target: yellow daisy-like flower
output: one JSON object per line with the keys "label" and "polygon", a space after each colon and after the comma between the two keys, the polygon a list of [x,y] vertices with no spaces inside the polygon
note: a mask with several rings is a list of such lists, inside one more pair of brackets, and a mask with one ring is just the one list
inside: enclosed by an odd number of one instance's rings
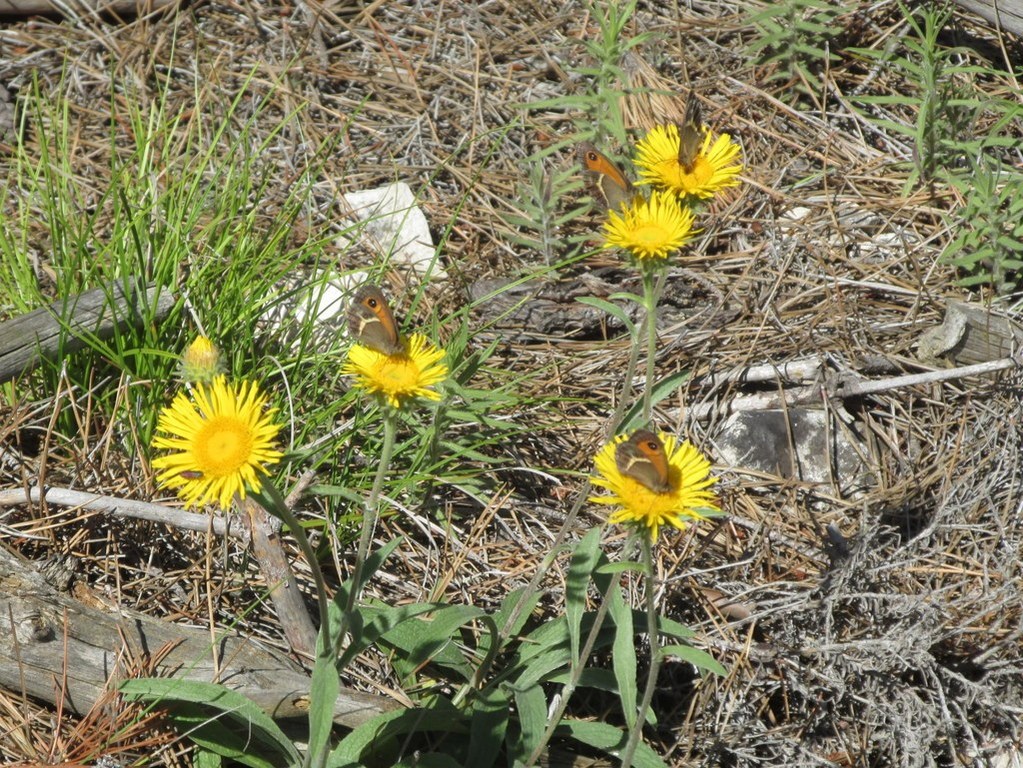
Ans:
{"label": "yellow daisy-like flower", "polygon": [[679,443],[673,435],[658,433],[667,457],[669,490],[662,492],[655,491],[618,469],[616,459],[616,447],[627,439],[627,435],[620,435],[600,450],[595,459],[596,477],[592,478],[592,484],[610,491],[610,495],[590,497],[590,501],[598,504],[619,505],[620,509],[611,514],[609,522],[615,524],[631,524],[646,530],[652,540],[656,540],[661,525],[668,524],[683,530],[687,521],[700,520],[720,512],[716,497],[709,489],[717,482],[718,478],[710,476],[710,462],[688,441]]}
{"label": "yellow daisy-like flower", "polygon": [[658,187],[671,190],[681,197],[710,198],[724,188],[739,185],[738,175],[744,169],[739,160],[740,147],[728,134],[721,134],[715,139],[710,131],[705,132],[701,148],[693,160],[691,169],[684,168],[679,161],[679,131],[676,125],[654,127],[636,146],[637,157],[635,164],[639,170],[640,184],[652,184]]}
{"label": "yellow daisy-like flower", "polygon": [[226,510],[235,494],[244,499],[247,490],[258,487],[260,474],[267,474],[266,466],[277,462],[283,454],[271,446],[281,427],[273,419],[275,409],[264,410],[266,399],[255,383],[244,382],[239,385],[229,385],[224,376],[217,376],[211,384],[198,384],[194,390],[194,403],[186,391],[180,391],[169,406],[161,411],[153,444],[154,448],[167,449],[175,452],[153,459],[153,467],[158,470],[157,481],[161,486],[175,490],[189,507],[198,507],[213,501]]}
{"label": "yellow daisy-like flower", "polygon": [[372,394],[378,395],[393,407],[398,408],[411,399],[418,397],[438,401],[442,396],[430,387],[444,381],[448,372],[448,366],[441,361],[445,352],[432,345],[422,334],[412,334],[407,340],[405,351],[390,355],[359,343],[351,347],[342,374],[357,376],[357,385]]}
{"label": "yellow daisy-like flower", "polygon": [[647,260],[664,259],[672,252],[680,248],[692,239],[694,218],[693,213],[686,207],[682,207],[673,193],[666,191],[655,191],[648,201],[639,196],[631,206],[623,207],[620,212],[609,211],[607,220],[604,225],[605,248],[618,247],[627,249],[640,261]]}
{"label": "yellow daisy-like flower", "polygon": [[200,336],[195,339],[182,356],[180,363],[180,376],[183,381],[209,383],[224,371],[220,350],[206,336]]}

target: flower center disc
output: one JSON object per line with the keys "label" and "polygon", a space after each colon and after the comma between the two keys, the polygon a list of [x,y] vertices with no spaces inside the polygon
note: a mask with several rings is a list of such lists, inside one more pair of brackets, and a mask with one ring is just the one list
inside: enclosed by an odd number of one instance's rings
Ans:
{"label": "flower center disc", "polygon": [[221,477],[235,472],[250,459],[252,439],[249,429],[235,418],[215,416],[199,432],[195,441],[195,454],[197,461],[205,475],[213,477]]}

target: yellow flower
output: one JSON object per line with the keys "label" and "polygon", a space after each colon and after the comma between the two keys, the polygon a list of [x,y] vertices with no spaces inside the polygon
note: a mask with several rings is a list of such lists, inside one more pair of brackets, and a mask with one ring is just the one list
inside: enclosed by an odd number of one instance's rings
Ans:
{"label": "yellow flower", "polygon": [[411,398],[420,397],[432,400],[440,400],[440,394],[428,388],[443,381],[447,377],[448,367],[441,361],[444,356],[444,351],[435,347],[421,334],[413,334],[408,339],[403,351],[390,355],[361,344],[354,344],[349,352],[347,361],[342,369],[342,374],[357,376],[356,385],[373,394],[379,395],[393,407],[398,408]]}
{"label": "yellow flower", "polygon": [[679,161],[679,132],[675,125],[654,127],[637,145],[635,165],[639,168],[640,184],[653,184],[658,187],[671,190],[681,197],[710,198],[724,188],[739,185],[738,175],[744,169],[739,159],[740,148],[728,134],[721,134],[715,140],[710,130],[704,134],[702,146],[694,157],[690,168],[683,167]]}
{"label": "yellow flower", "polygon": [[170,405],[161,411],[153,443],[154,447],[176,452],[153,459],[153,467],[158,470],[157,481],[161,486],[176,490],[187,506],[198,507],[215,501],[222,509],[227,509],[234,495],[245,498],[246,491],[259,486],[258,474],[267,474],[266,466],[277,462],[283,453],[270,448],[281,426],[273,421],[275,409],[264,410],[266,399],[255,383],[245,382],[235,386],[228,385],[224,376],[219,376],[210,384],[198,384],[194,390],[194,403],[185,391],[180,391]]}
{"label": "yellow flower", "polygon": [[716,497],[709,489],[717,482],[717,477],[710,477],[710,462],[687,441],[679,443],[673,435],[659,433],[667,459],[669,490],[662,492],[652,490],[638,480],[622,472],[616,464],[616,447],[627,439],[627,435],[620,435],[600,450],[595,459],[596,476],[592,480],[594,485],[610,491],[610,495],[590,497],[590,501],[599,504],[620,505],[620,509],[611,514],[609,522],[615,524],[632,524],[641,529],[646,529],[651,539],[655,541],[660,527],[666,523],[682,530],[688,520],[700,520],[720,512]]}
{"label": "yellow flower", "polygon": [[605,248],[620,247],[627,249],[639,260],[666,259],[670,252],[680,248],[692,239],[694,216],[688,208],[681,207],[675,195],[671,192],[655,191],[648,200],[637,198],[631,206],[624,207],[620,212],[609,211],[604,227]]}
{"label": "yellow flower", "polygon": [[223,373],[223,365],[220,351],[207,337],[200,336],[195,339],[182,356],[180,363],[180,376],[183,381],[194,383],[196,382],[209,383],[217,376]]}

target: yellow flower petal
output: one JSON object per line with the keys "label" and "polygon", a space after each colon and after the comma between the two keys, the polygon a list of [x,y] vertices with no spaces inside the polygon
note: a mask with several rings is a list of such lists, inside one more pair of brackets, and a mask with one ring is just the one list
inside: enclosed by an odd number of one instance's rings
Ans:
{"label": "yellow flower petal", "polygon": [[609,211],[604,227],[605,247],[620,247],[626,249],[638,260],[665,259],[673,251],[677,250],[690,241],[694,233],[693,227],[694,217],[690,209],[681,207],[675,195],[671,192],[655,191],[647,201],[639,197],[631,206],[626,206],[619,212]]}
{"label": "yellow flower petal", "polygon": [[441,394],[429,388],[441,382],[447,377],[448,368],[442,361],[445,354],[443,350],[435,347],[421,334],[413,334],[408,339],[405,351],[390,355],[357,343],[351,347],[342,374],[356,376],[356,385],[369,393],[380,397],[394,408],[399,408],[416,397],[439,401]]}
{"label": "yellow flower petal", "polygon": [[682,530],[688,521],[701,520],[720,511],[715,494],[709,490],[719,479],[710,475],[710,462],[687,441],[680,443],[673,435],[659,433],[668,459],[670,490],[663,493],[656,492],[618,470],[615,458],[616,446],[626,440],[628,435],[620,435],[602,448],[595,457],[596,476],[592,478],[593,485],[609,491],[609,495],[595,496],[588,499],[594,503],[620,506],[609,517],[609,523],[632,525],[646,530],[652,541],[656,539],[661,525],[669,524]]}
{"label": "yellow flower petal", "polygon": [[226,510],[235,495],[244,498],[247,491],[259,486],[260,474],[267,474],[266,466],[276,463],[283,454],[271,447],[281,427],[272,420],[276,409],[264,410],[266,399],[254,383],[244,382],[239,385],[228,385],[224,376],[217,376],[211,384],[198,384],[194,391],[194,403],[185,391],[180,391],[171,404],[161,412],[153,447],[174,451],[153,460],[153,467],[158,470],[157,481],[161,486],[175,490],[188,506],[197,507],[214,502]]}
{"label": "yellow flower petal", "polygon": [[689,197],[703,199],[711,198],[722,189],[739,185],[738,175],[744,167],[739,159],[740,147],[728,134],[721,134],[715,139],[710,131],[705,133],[702,146],[689,169],[682,167],[679,162],[679,135],[676,125],[654,127],[636,146],[637,157],[635,164],[639,170],[640,179],[639,184],[651,184],[659,188],[670,190],[682,198]]}

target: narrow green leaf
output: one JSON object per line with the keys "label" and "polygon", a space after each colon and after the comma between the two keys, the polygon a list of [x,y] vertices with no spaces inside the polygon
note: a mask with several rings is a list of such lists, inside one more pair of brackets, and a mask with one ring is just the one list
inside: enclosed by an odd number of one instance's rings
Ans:
{"label": "narrow green leaf", "polygon": [[211,751],[255,768],[269,768],[284,763],[295,765],[300,761],[300,756],[291,741],[268,715],[253,702],[241,694],[216,684],[194,681],[163,678],[142,678],[123,681],[119,689],[123,696],[130,701],[144,701],[166,710],[172,720],[190,723],[186,730],[192,740]]}
{"label": "narrow green leaf", "polygon": [[600,528],[592,528],[578,543],[572,556],[566,583],[566,615],[570,644],[570,650],[573,667],[583,661],[579,659],[581,622],[586,606],[586,598],[592,572],[599,562],[600,556]]}
{"label": "narrow green leaf", "polygon": [[193,768],[221,768],[223,761],[221,756],[213,752],[197,746],[192,755]]}
{"label": "narrow green leaf", "polygon": [[514,762],[524,762],[540,742],[547,725],[547,702],[542,689],[539,685],[533,685],[522,689],[514,688],[513,695],[517,712],[520,735],[517,745],[510,745],[511,753],[508,758]]}
{"label": "narrow green leaf", "polygon": [[309,731],[308,750],[310,755],[318,755],[326,750],[330,738],[333,725],[333,704],[336,700],[340,689],[339,673],[333,651],[333,643],[329,626],[319,628],[318,650],[311,677],[309,719]]}
{"label": "narrow green leaf", "polygon": [[[540,592],[534,592],[524,597],[525,587],[513,591],[503,599],[499,608],[493,616],[494,621],[504,636],[510,638],[516,637],[529,619],[540,598]],[[480,647],[485,653],[490,651],[490,636],[485,636],[481,638]],[[513,623],[507,624],[521,599],[525,603],[519,608],[517,616]]]}
{"label": "narrow green leaf", "polygon": [[666,645],[659,650],[663,657],[674,657],[690,663],[702,670],[722,676],[727,675],[727,669],[709,654],[700,649],[697,649],[687,645]]}
{"label": "narrow green leaf", "polygon": [[620,320],[630,333],[634,333],[635,326],[623,308],[618,305],[602,299],[594,297],[579,297],[575,300],[582,304],[597,308]]}
{"label": "narrow green leaf", "polygon": [[641,572],[646,568],[642,563],[635,561],[620,561],[616,562],[603,564],[594,572],[601,574],[614,574],[624,572]]}
{"label": "narrow green leaf", "polygon": [[472,678],[473,668],[458,649],[457,629],[485,615],[484,610],[471,606],[457,605],[444,607],[436,610],[429,616],[403,622],[381,636],[380,642],[403,650],[406,655],[400,660],[406,676],[429,661],[460,676],[467,681]]}
{"label": "narrow green leaf", "polygon": [[510,700],[506,693],[500,690],[490,689],[481,692],[474,706],[470,722],[469,746],[468,755],[464,765],[485,768],[494,765],[501,753],[508,725]]}
{"label": "narrow green leaf", "polygon": [[631,728],[636,726],[637,712],[637,661],[634,635],[633,612],[625,601],[620,588],[614,588],[609,595],[609,614],[614,621],[615,633],[612,656],[612,665],[619,689],[619,696],[627,726]]}
{"label": "narrow green leaf", "polygon": [[[592,721],[563,720],[556,730],[557,735],[569,737],[612,756],[618,756],[627,742],[626,734],[616,727],[603,723]],[[667,766],[649,746],[640,741],[631,764],[636,768],[667,768]]]}
{"label": "narrow green leaf", "polygon": [[374,758],[373,763],[388,764],[385,759],[390,754],[397,755],[397,740],[409,734],[424,732],[446,733],[462,736],[468,731],[463,714],[442,697],[434,697],[417,709],[400,710],[379,715],[355,729],[343,739],[328,757],[327,768],[360,768]]}

